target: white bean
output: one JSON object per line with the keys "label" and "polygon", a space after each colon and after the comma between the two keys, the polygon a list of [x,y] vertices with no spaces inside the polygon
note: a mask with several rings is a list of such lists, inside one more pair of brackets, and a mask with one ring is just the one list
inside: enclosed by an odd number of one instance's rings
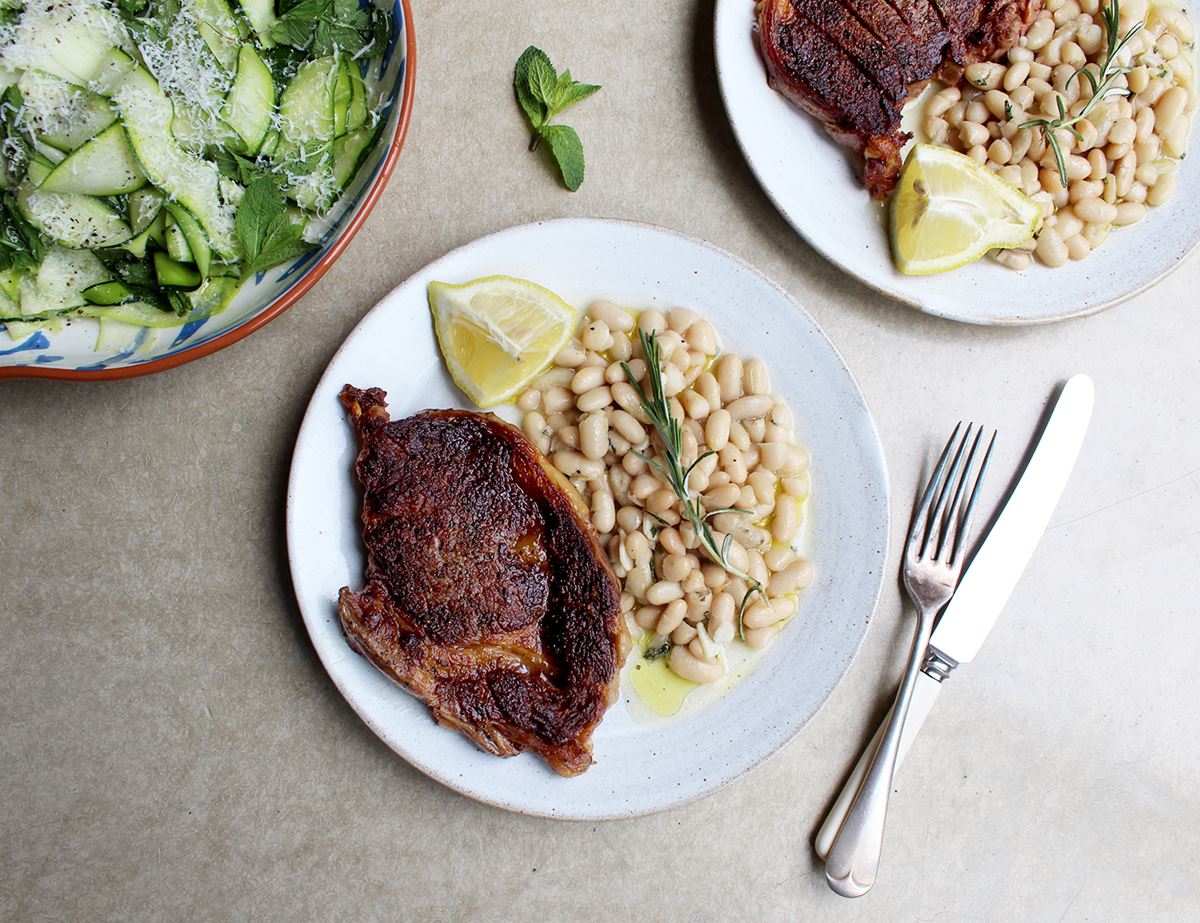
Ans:
{"label": "white bean", "polygon": [[633,329],[635,322],[631,314],[617,305],[606,301],[596,301],[589,306],[587,314],[594,319],[604,321],[610,330],[627,332]]}
{"label": "white bean", "polygon": [[687,610],[687,604],[681,599],[673,599],[663,610],[655,627],[656,632],[661,635],[669,635],[683,623]]}
{"label": "white bean", "polygon": [[666,396],[673,397],[683,391],[686,385],[682,371],[679,367],[672,363],[667,365],[663,371],[663,389]]}
{"label": "white bean", "polygon": [[721,467],[729,475],[731,482],[739,484],[743,483],[748,474],[741,450],[733,443],[727,445],[719,451],[718,455]]}
{"label": "white bean", "polygon": [[[635,611],[634,618],[637,625],[642,628],[648,630],[654,629],[661,615],[661,608],[656,606],[640,606]],[[629,582],[632,577],[627,580],[627,587]]]}
{"label": "white bean", "polygon": [[790,500],[777,505],[771,524],[771,533],[774,540],[788,546],[795,539],[801,523],[800,510],[797,503]]}
{"label": "white bean", "polygon": [[683,590],[676,582],[660,580],[646,590],[645,597],[648,602],[654,605],[663,605],[682,598]]}
{"label": "white bean", "polygon": [[717,338],[714,328],[708,321],[698,320],[687,328],[685,339],[689,347],[706,355],[713,355],[717,349]]}
{"label": "white bean", "polygon": [[708,401],[711,410],[716,410],[722,406],[720,388],[715,377],[712,372],[704,371],[696,378],[693,384],[694,390]]}
{"label": "white bean", "polygon": [[686,647],[676,645],[672,647],[669,655],[668,664],[672,671],[683,678],[698,683],[710,683],[718,681],[724,674],[724,668],[720,660],[707,661],[696,658]]}
{"label": "white bean", "polygon": [[578,340],[572,339],[561,349],[554,359],[554,364],[561,367],[572,368],[582,365],[587,357],[587,351]]}
{"label": "white bean", "polygon": [[622,409],[618,408],[612,411],[610,417],[610,423],[622,437],[626,439],[634,446],[642,446],[647,440],[646,433],[639,421],[629,413]]}
{"label": "white bean", "polygon": [[1113,223],[1117,226],[1128,226],[1136,223],[1146,216],[1147,209],[1144,204],[1133,202],[1125,202],[1117,205],[1117,213]]}
{"label": "white bean", "polygon": [[697,420],[703,420],[709,415],[710,409],[708,402],[698,393],[689,389],[679,394],[679,399],[688,417]]}
{"label": "white bean", "polygon": [[730,483],[713,488],[703,495],[704,503],[712,509],[730,508],[739,502],[741,490],[738,485]]}
{"label": "white bean", "polygon": [[531,441],[535,441],[540,437],[546,435],[545,431],[547,425],[546,418],[540,413],[533,411],[525,415],[522,420],[522,429],[524,433]]}
{"label": "white bean", "polygon": [[585,415],[579,422],[580,447],[585,455],[591,459],[602,459],[609,450],[609,426],[607,417],[604,413],[596,411]]}
{"label": "white bean", "polygon": [[770,412],[774,402],[767,394],[753,394],[735,399],[728,404],[727,409],[730,416],[733,420],[743,421],[753,418],[761,418]]}
{"label": "white bean", "polygon": [[1003,81],[1003,87],[1005,91],[1010,92],[1023,85],[1030,72],[1030,62],[1027,60],[1021,60],[1011,65],[1005,74]]}
{"label": "white bean", "polygon": [[772,597],[786,595],[807,587],[811,584],[814,574],[812,563],[803,559],[798,559],[771,577],[767,589],[768,595]]}
{"label": "white bean", "polygon": [[623,506],[616,514],[616,520],[619,527],[626,532],[631,533],[639,529],[642,522],[642,514],[640,510],[632,506]]}
{"label": "white bean", "polygon": [[551,458],[552,463],[560,472],[569,477],[581,476],[587,479],[598,479],[604,476],[604,466],[602,462],[589,459],[579,452],[571,450],[562,450],[554,453]]}
{"label": "white bean", "polygon": [[1086,223],[1109,224],[1116,218],[1116,208],[1099,198],[1093,197],[1082,199],[1074,204],[1074,213]]}
{"label": "white bean", "polygon": [[573,393],[577,395],[583,394],[604,384],[606,377],[606,369],[593,366],[586,366],[578,369],[573,375],[570,386]]}
{"label": "white bean", "polygon": [[555,386],[550,388],[543,393],[542,401],[544,409],[547,414],[561,413],[571,407],[574,401],[574,395],[564,387]]}
{"label": "white bean", "polygon": [[1149,190],[1146,199],[1147,204],[1154,206],[1162,205],[1171,198],[1175,190],[1175,178],[1173,173],[1166,173],[1161,176]]}
{"label": "white bean", "polygon": [[612,494],[605,490],[601,489],[592,491],[590,502],[592,523],[597,532],[601,534],[611,533],[615,526],[615,506]]}
{"label": "white bean", "polygon": [[576,401],[577,408],[582,412],[588,412],[600,410],[612,402],[613,396],[610,387],[602,385],[579,395]]}
{"label": "white bean", "polygon": [[686,308],[678,307],[671,309],[668,315],[668,325],[671,330],[683,335],[700,317],[698,313]]}
{"label": "white bean", "polygon": [[1078,261],[1086,258],[1091,252],[1091,247],[1089,242],[1080,233],[1066,239],[1065,244],[1067,248],[1069,258],[1074,261]]}
{"label": "white bean", "polygon": [[764,553],[764,561],[771,572],[774,573],[781,571],[797,559],[796,555],[791,549],[781,546],[775,546]]}
{"label": "white bean", "polygon": [[742,360],[737,355],[729,353],[720,358],[716,365],[716,378],[720,391],[720,399],[722,404],[727,404],[741,397],[742,391],[743,365]]}
{"label": "white bean", "polygon": [[744,426],[742,421],[736,420],[731,420],[730,427],[730,442],[743,452],[747,451],[750,447],[751,443],[750,437]]}
{"label": "white bean", "polygon": [[770,391],[770,379],[766,365],[759,359],[753,358],[744,363],[743,374],[743,389],[745,394],[754,395],[768,395]]}
{"label": "white bean", "polygon": [[583,345],[588,349],[597,352],[605,351],[613,345],[613,338],[607,323],[602,320],[595,320],[583,330],[580,337]]}
{"label": "white bean", "polygon": [[1039,235],[1035,252],[1045,265],[1054,268],[1064,265],[1068,259],[1067,247],[1053,228],[1046,228]]}
{"label": "white bean", "polygon": [[661,514],[670,509],[675,503],[677,499],[674,491],[669,488],[662,487],[645,499],[646,509],[652,513]]}
{"label": "white bean", "polygon": [[646,309],[638,316],[636,324],[639,330],[645,331],[647,333],[654,332],[660,334],[664,333],[667,329],[667,324],[666,319],[662,312],[655,309]]}
{"label": "white bean", "polygon": [[1182,116],[1186,109],[1188,102],[1188,93],[1185,88],[1177,86],[1167,90],[1153,107],[1155,124],[1159,135],[1165,135],[1169,133],[1177,120]]}
{"label": "white bean", "polygon": [[721,409],[711,411],[705,424],[705,442],[710,449],[719,452],[724,449],[729,440],[731,421],[731,416],[728,410]]}

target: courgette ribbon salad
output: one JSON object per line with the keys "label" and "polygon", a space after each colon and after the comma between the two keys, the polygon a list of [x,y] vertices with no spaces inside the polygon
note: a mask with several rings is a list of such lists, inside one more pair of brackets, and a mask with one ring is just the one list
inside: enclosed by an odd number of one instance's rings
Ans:
{"label": "courgette ribbon salad", "polygon": [[364,79],[365,63],[384,54],[391,29],[390,11],[347,0],[0,0],[0,324],[50,324],[71,317],[100,317],[146,326],[173,326],[223,310],[247,277],[303,254],[314,246],[310,219],[329,213],[379,136],[383,122],[373,89]]}

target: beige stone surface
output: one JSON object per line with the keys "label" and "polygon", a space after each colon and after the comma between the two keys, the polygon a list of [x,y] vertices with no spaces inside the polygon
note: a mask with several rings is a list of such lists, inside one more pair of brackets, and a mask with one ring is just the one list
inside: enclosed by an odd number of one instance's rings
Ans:
{"label": "beige stone surface", "polygon": [[[339,263],[295,308],[252,337],[212,357],[151,378],[118,383],[4,382],[0,400],[0,919],[823,920],[1183,920],[1200,913],[1200,801],[1196,800],[1200,525],[1200,255],[1138,299],[1093,318],[1039,329],[985,330],[941,322],[882,299],[827,264],[792,233],[759,189],[736,148],[716,90],[710,34],[713,2],[416,3],[419,89],[409,141],[381,205]],[[678,228],[735,252],[784,285],[818,320],[854,370],[879,423],[894,484],[895,539],[900,539],[917,476],[953,420],[982,417],[1002,430],[997,471],[1012,470],[1054,384],[1080,370],[1097,380],[1097,414],[1081,462],[1039,551],[980,658],[955,676],[897,781],[880,884],[869,897],[850,904],[828,892],[809,842],[853,757],[885,707],[912,625],[891,577],[860,656],[823,710],[788,748],[739,782],[693,805],[625,823],[573,824],[513,816],[454,795],[396,758],[345,705],[315,659],[291,595],[283,537],[284,486],[294,436],[316,377],[356,320],[396,283],[446,250],[513,223],[559,215],[624,217]],[[557,188],[544,162],[524,151],[526,133],[508,88],[513,61],[531,41],[604,91],[570,113],[588,148],[588,181],[575,196]]]}

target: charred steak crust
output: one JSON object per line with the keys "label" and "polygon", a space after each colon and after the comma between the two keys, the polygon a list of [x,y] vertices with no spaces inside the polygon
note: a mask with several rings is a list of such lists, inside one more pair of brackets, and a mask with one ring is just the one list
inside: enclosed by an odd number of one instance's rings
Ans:
{"label": "charred steak crust", "polygon": [[429,411],[392,422],[381,389],[362,390],[346,385],[340,396],[361,443],[355,470],[363,491],[362,536],[368,554],[366,587],[360,592],[340,590],[339,614],[347,641],[381,670],[426,702],[439,723],[459,730],[488,752],[507,757],[527,749],[540,753],[559,774],[576,775],[591,765],[591,733],[618,692],[619,672],[628,644],[616,579],[575,492],[518,430],[493,416],[455,410]]}
{"label": "charred steak crust", "polygon": [[910,135],[900,130],[902,107],[934,77],[955,83],[966,65],[998,57],[1016,44],[1040,9],[1042,0],[760,0],[758,7],[759,40],[771,84],[782,94],[823,122],[829,134],[865,157],[863,182],[874,198],[884,198],[893,189],[901,168],[900,151]]}

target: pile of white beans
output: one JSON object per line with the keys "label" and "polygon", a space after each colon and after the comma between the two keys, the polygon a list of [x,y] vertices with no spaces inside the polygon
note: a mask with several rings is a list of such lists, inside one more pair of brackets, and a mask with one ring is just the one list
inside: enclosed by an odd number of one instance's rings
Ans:
{"label": "pile of white beans", "polygon": [[681,422],[684,466],[713,449],[693,470],[689,485],[708,511],[737,507],[751,512],[720,512],[709,519],[719,549],[729,534],[728,562],[766,588],[752,596],[742,613],[745,642],[761,649],[797,609],[796,595],[813,581],[813,565],[793,552],[810,486],[808,453],[794,439],[792,413],[785,403],[772,396],[768,372],[762,361],[719,352],[717,331],[694,311],[677,307],[666,314],[650,308],[636,315],[608,301],[591,304],[578,332],[543,373],[517,398],[525,434],[575,486],[589,507],[592,522],[622,584],[621,606],[638,638],[649,632],[647,650],[669,645],[668,664],[677,675],[702,684],[718,681],[727,669],[723,648],[738,637],[738,611],[750,588],[703,554],[692,523],[681,519],[681,503],[662,475],[637,453],[661,460],[662,447],[620,363],[624,360],[648,394],[646,362],[635,327],[657,332],[662,358],[662,378],[673,416]]}
{"label": "pile of white beans", "polygon": [[1108,98],[1075,126],[1083,140],[1064,128],[1056,130],[1069,180],[1064,184],[1040,128],[1019,128],[1028,119],[1057,118],[1060,99],[1071,117],[1079,114],[1093,93],[1090,82],[1076,70],[1087,64],[1097,77],[1108,51],[1100,0],[1048,0],[1026,34],[1002,61],[968,65],[959,84],[939,91],[927,101],[923,128],[931,141],[961,150],[1040,203],[1045,218],[1036,239],[1018,249],[993,251],[993,258],[1016,271],[1030,267],[1035,256],[1044,266],[1059,267],[1071,260],[1082,260],[1105,241],[1113,228],[1135,224],[1146,215],[1148,207],[1164,204],[1174,193],[1177,161],[1185,155],[1191,114],[1198,107],[1194,67],[1194,27],[1182,9],[1141,0],[1121,0],[1120,9],[1121,36],[1138,22],[1146,23],[1118,56],[1118,63],[1133,67],[1114,84],[1129,91],[1129,96]]}

